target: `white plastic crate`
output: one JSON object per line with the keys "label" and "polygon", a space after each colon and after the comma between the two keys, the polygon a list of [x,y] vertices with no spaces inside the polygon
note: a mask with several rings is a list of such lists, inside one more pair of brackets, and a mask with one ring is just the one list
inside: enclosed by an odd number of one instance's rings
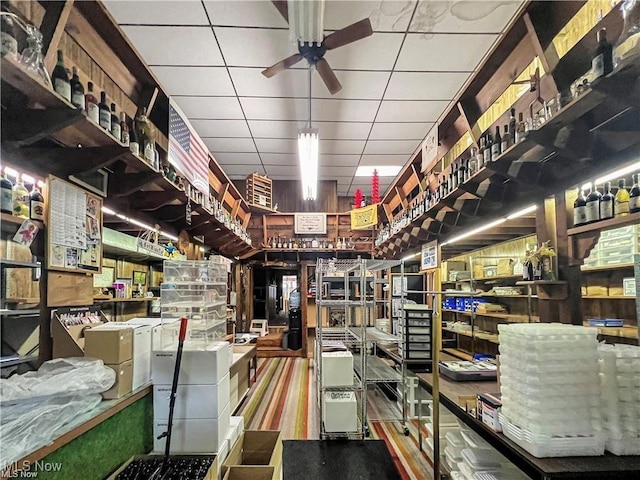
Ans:
{"label": "white plastic crate", "polygon": [[163,265],[163,276],[165,282],[189,282],[222,283],[226,285],[227,281],[227,277],[226,266],[213,261],[204,260],[172,261],[166,260]]}

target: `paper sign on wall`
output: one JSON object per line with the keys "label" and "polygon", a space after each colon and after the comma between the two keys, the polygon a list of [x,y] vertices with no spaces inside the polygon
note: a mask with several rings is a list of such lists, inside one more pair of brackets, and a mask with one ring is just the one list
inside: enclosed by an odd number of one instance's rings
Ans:
{"label": "paper sign on wall", "polygon": [[374,204],[361,208],[355,209],[350,211],[351,225],[352,230],[362,229],[366,229],[370,228],[378,224],[377,216],[378,204]]}
{"label": "paper sign on wall", "polygon": [[437,158],[438,146],[438,124],[436,123],[429,132],[426,137],[422,144],[422,152],[421,172],[425,172],[434,162]]}

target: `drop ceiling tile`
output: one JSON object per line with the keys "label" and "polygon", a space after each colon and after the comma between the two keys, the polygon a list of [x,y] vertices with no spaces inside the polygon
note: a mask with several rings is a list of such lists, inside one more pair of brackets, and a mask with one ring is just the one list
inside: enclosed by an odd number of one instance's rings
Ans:
{"label": "drop ceiling tile", "polygon": [[[245,28],[213,27],[227,65],[237,67],[261,67],[265,68],[279,62],[297,52],[297,46],[289,41],[289,30],[272,30]],[[301,61],[297,66],[306,69],[306,61]]]}
{"label": "drop ceiling tile", "polygon": [[176,101],[184,113],[191,119],[197,118],[204,119],[244,119],[244,117],[237,97],[203,97],[181,96],[173,96],[172,99]]}
{"label": "drop ceiling tile", "polygon": [[371,122],[315,122],[314,126],[318,128],[320,132],[320,140],[366,140],[369,134],[372,124]]}
{"label": "drop ceiling tile", "polygon": [[204,139],[207,137],[250,137],[249,130],[244,120],[192,120],[191,123],[198,134]]}
{"label": "drop ceiling tile", "polygon": [[356,169],[355,167],[332,167],[330,168],[320,168],[318,174],[318,178],[321,179],[333,180],[337,177],[354,176]]}
{"label": "drop ceiling tile", "polygon": [[404,32],[408,26],[416,1],[412,0],[408,1],[389,0],[377,1],[359,1],[329,0],[325,4],[324,30],[333,30],[340,29],[368,17],[371,22],[374,31],[391,31]]}
{"label": "drop ceiling tile", "polygon": [[266,160],[266,155],[273,154],[295,154],[298,150],[297,139],[270,139],[256,138],[256,144],[261,154],[264,154],[263,159],[266,163],[274,163]]}
{"label": "drop ceiling tile", "polygon": [[297,165],[294,167],[286,165],[265,165],[265,169],[267,170],[267,175],[270,176],[274,175],[277,176],[292,176],[297,179],[300,175],[299,170],[299,166]]}
{"label": "drop ceiling tile", "polygon": [[388,123],[376,122],[374,125],[369,138],[371,140],[422,140],[432,127],[434,123]]}
{"label": "drop ceiling tile", "polygon": [[148,65],[189,65],[212,66],[223,66],[224,62],[212,31],[210,27],[138,26],[123,26],[123,30]]}
{"label": "drop ceiling tile", "polygon": [[384,166],[388,165],[395,166],[403,166],[409,159],[410,155],[363,155],[359,165],[368,166]]}
{"label": "drop ceiling tile", "polygon": [[267,78],[261,74],[262,69],[258,68],[234,68],[230,68],[230,74],[239,97],[293,97],[308,98],[308,74],[306,70],[302,69],[292,69],[286,70],[271,78]]}
{"label": "drop ceiling tile", "polygon": [[[366,140],[371,128],[371,123],[367,122],[353,122],[349,123],[339,122],[314,122],[314,127],[319,128],[321,140]],[[254,137],[259,138],[281,138],[296,139],[299,128],[304,128],[306,121],[305,119],[297,121],[250,120],[249,124]]]}
{"label": "drop ceiling tile", "polygon": [[[315,99],[312,103],[313,121],[342,121],[365,122],[372,122],[375,117],[379,102],[378,100],[346,100],[324,99]],[[320,138],[323,138],[322,133]]]}
{"label": "drop ceiling tile", "polygon": [[288,120],[305,121],[308,117],[308,107],[306,99],[281,99],[258,97],[241,97],[240,100],[247,119],[252,120]]}
{"label": "drop ceiling tile", "polygon": [[288,24],[280,14],[271,2],[263,1],[223,1],[216,0],[212,1],[205,1],[204,3],[210,18],[212,25],[221,26],[255,27],[278,28],[288,28]]}
{"label": "drop ceiling tile", "polygon": [[[389,77],[389,72],[375,71],[369,71],[365,72],[357,71],[346,71],[342,70],[335,73],[343,88],[337,94],[333,95],[328,91],[321,78],[316,74],[313,75],[312,90],[314,98],[320,97],[324,98],[345,99],[380,99],[384,93]],[[302,82],[306,85],[307,82]]]}
{"label": "drop ceiling tile", "polygon": [[498,38],[498,34],[471,34],[467,35],[453,34],[408,34],[397,62],[396,70],[419,71],[457,71],[470,72],[474,71],[480,62]]}
{"label": "drop ceiling tile", "polygon": [[450,102],[444,101],[398,101],[384,100],[381,105],[376,120],[382,122],[435,122],[448,106]]}
{"label": "drop ceiling tile", "polygon": [[413,153],[421,142],[422,141],[410,140],[379,140],[375,141],[368,141],[364,150],[364,154],[404,154],[409,155]]}
{"label": "drop ceiling tile", "polygon": [[190,25],[209,25],[202,3],[198,0],[183,0],[179,2],[157,1],[145,1],[143,9],[139,2],[126,1],[102,0],[109,12],[119,24]]}
{"label": "drop ceiling tile", "polygon": [[206,95],[229,96],[236,95],[225,67],[175,67],[157,66],[152,69],[169,95]]}
{"label": "drop ceiling tile", "polygon": [[392,70],[402,43],[404,34],[396,33],[375,33],[371,36],[357,41],[330,51],[324,57],[333,69],[354,70]]}
{"label": "drop ceiling tile", "polygon": [[[282,99],[242,97],[240,100],[246,116],[250,120],[286,120],[303,121],[308,118],[308,104],[306,99]],[[375,115],[379,102],[372,100],[346,100],[314,99],[312,103],[313,121],[360,121],[371,122]]]}
{"label": "drop ceiling tile", "polygon": [[209,138],[204,139],[204,142],[213,154],[216,155],[222,152],[257,152],[252,138]]}
{"label": "drop ceiling tile", "polygon": [[221,165],[223,170],[228,174],[228,169],[237,169],[237,167],[242,166],[252,169],[250,173],[256,170],[262,171],[262,167],[258,153],[256,153],[222,152],[224,153],[213,154],[216,161]]}
{"label": "drop ceiling tile", "polygon": [[327,154],[346,155],[360,155],[365,147],[365,141],[361,140],[323,140],[321,137],[319,145],[319,150],[321,155]]}
{"label": "drop ceiling tile", "polygon": [[465,72],[445,73],[421,72],[394,72],[392,76],[384,96],[385,99],[396,100],[452,100],[466,81],[470,74]]}
{"label": "drop ceiling tile", "polygon": [[230,165],[228,166],[223,166],[223,169],[228,176],[232,179],[243,179],[252,173],[257,172],[264,175],[265,174],[264,170],[262,166],[244,165]]}
{"label": "drop ceiling tile", "polygon": [[468,0],[449,2],[438,2],[421,0],[411,23],[410,32],[422,32],[479,33],[500,33],[505,29],[522,4],[522,1],[482,1],[474,0],[472,9]]}
{"label": "drop ceiling tile", "polygon": [[351,166],[353,167],[357,166],[360,159],[360,155],[321,155],[319,160],[319,164],[323,167],[330,167]]}
{"label": "drop ceiling tile", "polygon": [[278,166],[294,166],[297,168],[299,164],[298,155],[291,153],[263,153],[261,150],[260,155],[262,160],[265,165]]}
{"label": "drop ceiling tile", "polygon": [[280,121],[258,120],[250,120],[249,125],[252,133],[255,138],[265,138],[270,139],[281,138],[296,139],[298,130],[305,126],[305,120],[297,121]]}

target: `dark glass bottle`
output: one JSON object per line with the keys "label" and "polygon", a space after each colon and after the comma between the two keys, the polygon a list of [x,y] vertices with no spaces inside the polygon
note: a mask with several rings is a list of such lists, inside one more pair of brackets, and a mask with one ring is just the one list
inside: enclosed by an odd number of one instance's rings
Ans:
{"label": "dark glass bottle", "polygon": [[493,140],[490,133],[487,133],[485,140],[484,161],[485,165],[491,162],[492,160],[492,150]]}
{"label": "dark glass bottle", "polygon": [[602,196],[600,192],[598,191],[598,187],[594,185],[591,189],[591,191],[587,197],[586,206],[586,211],[587,223],[597,222],[601,219],[600,210],[600,201]]}
{"label": "dark glass bottle", "polygon": [[515,136],[516,132],[516,126],[517,124],[515,114],[515,108],[511,108],[510,111],[510,115],[508,127],[508,131],[510,135],[510,141],[508,146],[510,146],[517,142]]}
{"label": "dark glass bottle", "polygon": [[629,207],[630,213],[634,213],[640,211],[640,189],[639,180],[640,174],[633,174],[633,185],[629,193]]}
{"label": "dark glass bottle", "polygon": [[97,124],[99,124],[99,110],[98,101],[93,91],[94,86],[92,82],[88,82],[87,92],[85,95],[85,109],[87,116],[87,118]]}
{"label": "dark glass bottle", "polygon": [[71,93],[71,87],[68,75],[64,65],[64,54],[62,50],[57,50],[57,62],[51,75],[51,80],[55,91],[69,102],[72,100]]}
{"label": "dark glass bottle", "polygon": [[130,142],[130,137],[129,128],[127,123],[126,114],[124,111],[121,111],[120,116],[120,124],[121,136],[120,140],[125,146],[129,146]]}
{"label": "dark glass bottle", "polygon": [[45,218],[44,197],[35,184],[34,184],[30,193],[30,215],[31,219],[36,220],[44,221]]}
{"label": "dark glass bottle", "polygon": [[110,131],[112,135],[119,141],[121,141],[121,126],[116,111],[116,107],[115,103],[111,103],[110,109],[111,113],[111,127]]}
{"label": "dark glass bottle", "polygon": [[612,44],[607,40],[606,29],[602,27],[597,34],[598,44],[597,48],[592,60],[592,64],[593,78],[595,79],[608,74],[613,70],[613,57],[612,53],[613,49]]}
{"label": "dark glass bottle", "polygon": [[13,191],[12,193],[13,186],[12,182],[8,178],[5,172],[0,179],[0,210],[4,213],[13,214]]}
{"label": "dark glass bottle", "polygon": [[106,92],[102,91],[99,106],[99,122],[100,126],[109,132],[111,131],[111,113],[108,105],[106,99]]}
{"label": "dark glass bottle", "polygon": [[600,218],[603,220],[615,217],[614,216],[615,210],[614,208],[615,198],[611,191],[611,185],[610,181],[605,183],[604,192],[605,192],[602,196],[600,202]]}
{"label": "dark glass bottle", "polygon": [[511,139],[510,141],[511,135],[511,130],[510,130],[508,125],[504,125],[504,132],[502,137],[501,148],[501,152],[505,152],[511,145]]}
{"label": "dark glass bottle", "polygon": [[85,105],[85,93],[84,88],[78,77],[78,69],[74,66],[72,70],[73,74],[70,82],[71,90],[71,100],[72,104],[78,108],[83,109]]}
{"label": "dark glass bottle", "polygon": [[501,153],[501,146],[502,138],[501,138],[499,126],[496,126],[496,131],[495,135],[493,139],[491,155],[492,156],[492,160],[495,160]]}
{"label": "dark glass bottle", "polygon": [[587,223],[586,208],[586,203],[587,199],[582,189],[578,189],[578,196],[574,202],[573,208],[574,218],[573,225],[578,226]]}

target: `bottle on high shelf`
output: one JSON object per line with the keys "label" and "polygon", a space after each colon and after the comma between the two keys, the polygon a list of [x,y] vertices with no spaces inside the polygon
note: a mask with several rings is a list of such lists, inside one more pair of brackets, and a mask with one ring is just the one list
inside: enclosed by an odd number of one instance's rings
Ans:
{"label": "bottle on high shelf", "polygon": [[578,195],[575,201],[574,200],[573,211],[574,215],[573,226],[579,226],[587,223],[586,206],[587,199],[582,189],[578,189]]}
{"label": "bottle on high shelf", "polygon": [[320,245],[318,240],[316,236],[312,241],[311,244],[311,248],[312,248],[316,249],[320,247],[318,246]]}
{"label": "bottle on high shelf", "polygon": [[640,212],[640,189],[639,180],[640,174],[633,174],[633,185],[630,191],[629,196],[629,209],[630,213]]}
{"label": "bottle on high shelf", "polygon": [[94,86],[92,82],[88,82],[87,92],[85,95],[85,109],[87,116],[87,118],[97,124],[99,124],[99,110],[98,101],[93,91]]}
{"label": "bottle on high shelf", "polygon": [[289,238],[288,244],[288,248],[291,249],[293,248],[293,242],[291,238]]}
{"label": "bottle on high shelf", "polygon": [[479,170],[485,165],[484,156],[484,151],[486,147],[485,143],[485,139],[486,138],[482,137],[480,139],[479,148],[477,152],[476,153],[476,160],[477,170]]}
{"label": "bottle on high shelf", "polygon": [[16,183],[13,187],[12,192],[13,214],[16,216],[28,219],[30,216],[30,212],[29,208],[30,202],[29,193],[27,189],[26,189],[20,176],[17,176]]}
{"label": "bottle on high shelf", "polygon": [[492,158],[492,143],[493,145],[491,134],[487,133],[485,137],[484,161],[485,166],[486,165],[490,163]]}
{"label": "bottle on high shelf", "polygon": [[67,72],[64,63],[64,54],[62,50],[57,50],[57,62],[51,75],[51,79],[54,89],[57,93],[71,103],[72,98],[71,93],[71,86]]}
{"label": "bottle on high shelf", "polygon": [[129,146],[130,142],[130,137],[129,128],[127,123],[126,114],[124,111],[121,111],[120,116],[120,129],[121,133],[120,140],[125,146]]}
{"label": "bottle on high shelf", "polygon": [[618,188],[615,196],[614,213],[616,217],[625,216],[629,214],[629,191],[626,189],[625,180],[624,178],[618,180]]}
{"label": "bottle on high shelf", "polygon": [[467,168],[466,177],[465,181],[466,181],[474,175],[477,170],[477,150],[475,147],[471,147],[470,152],[470,158],[467,162]]}
{"label": "bottle on high shelf", "polygon": [[516,136],[516,128],[517,124],[515,114],[515,108],[511,108],[510,111],[510,115],[508,127],[508,131],[510,136],[508,146],[510,146],[516,143],[517,143]]}
{"label": "bottle on high shelf", "polygon": [[504,132],[502,138],[501,148],[501,152],[505,152],[511,145],[511,133],[510,135],[511,130],[510,130],[508,125],[504,125]]}
{"label": "bottle on high shelf", "polygon": [[294,237],[293,242],[293,247],[294,249],[298,249],[299,247],[298,241],[296,237]]}
{"label": "bottle on high shelf", "polygon": [[611,191],[611,182],[606,182],[604,188],[604,192],[605,192],[602,196],[600,203],[600,216],[602,220],[613,218],[615,213],[614,202],[615,204],[615,198]]}
{"label": "bottle on high shelf", "polygon": [[515,138],[515,143],[518,143],[524,139],[524,135],[526,130],[526,126],[525,122],[523,118],[523,114],[521,111],[519,114],[518,121],[516,129]]}
{"label": "bottle on high shelf", "polygon": [[77,107],[77,108],[84,109],[85,103],[85,95],[84,88],[78,77],[78,70],[75,65],[72,69],[73,74],[70,81],[71,93],[71,103]]}
{"label": "bottle on high shelf", "polygon": [[593,80],[608,74],[613,70],[613,45],[607,40],[606,29],[603,28],[599,30],[597,35],[598,45],[592,60],[592,66]]}
{"label": "bottle on high shelf", "polygon": [[110,109],[111,111],[111,127],[110,131],[112,135],[119,141],[121,141],[121,125],[118,117],[116,113],[116,107],[115,103],[111,103]]}
{"label": "bottle on high shelf", "polygon": [[282,241],[279,235],[278,234],[277,241],[277,248],[280,249],[282,248]]}
{"label": "bottle on high shelf", "polygon": [[271,248],[276,248],[277,246],[275,234],[271,239]]}
{"label": "bottle on high shelf", "polygon": [[496,132],[493,141],[491,152],[492,160],[495,160],[501,153],[501,146],[502,138],[501,138],[499,126],[496,126]]}
{"label": "bottle on high shelf", "polygon": [[586,206],[586,211],[587,223],[597,222],[601,219],[600,210],[600,201],[602,196],[598,189],[598,185],[593,185],[589,194],[587,197]]}
{"label": "bottle on high shelf", "polygon": [[42,194],[38,188],[34,182],[29,196],[30,200],[30,219],[44,221],[45,212],[44,205],[44,198]]}
{"label": "bottle on high shelf", "polygon": [[106,99],[106,92],[102,91],[101,93],[99,107],[99,122],[100,126],[109,132],[111,131],[111,113],[108,105]]}
{"label": "bottle on high shelf", "polygon": [[0,211],[4,213],[13,214],[13,195],[12,191],[13,185],[11,181],[7,177],[6,171],[2,176],[0,180]]}
{"label": "bottle on high shelf", "polygon": [[469,180],[470,176],[470,159],[468,158],[463,161],[460,168],[461,172],[461,182],[459,183],[465,183]]}

